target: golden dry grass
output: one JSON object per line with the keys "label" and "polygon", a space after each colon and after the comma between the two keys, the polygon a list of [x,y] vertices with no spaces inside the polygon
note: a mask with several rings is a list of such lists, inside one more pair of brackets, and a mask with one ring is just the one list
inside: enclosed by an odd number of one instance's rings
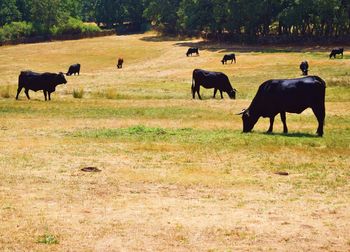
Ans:
{"label": "golden dry grass", "polygon": [[[350,67],[348,54],[341,60],[327,60],[327,48],[299,48],[300,52],[284,48],[260,48],[213,44],[204,44],[198,40],[180,41],[159,39],[153,34],[118,36],[82,40],[0,47],[1,91],[9,87],[10,99],[0,97],[0,251],[350,251],[350,186],[349,145],[350,141],[349,82]],[[233,114],[248,106],[260,83],[269,78],[295,77],[300,75],[299,62],[305,59],[309,61],[311,74],[319,75],[328,82],[327,92],[325,137],[314,137],[317,122],[311,111],[307,110],[301,115],[286,115],[290,132],[287,136],[280,134],[283,126],[277,118],[273,136],[264,134],[269,122],[261,118],[252,134],[241,134],[241,119]],[[14,100],[19,70],[65,72],[69,65],[78,62],[82,65],[81,76],[67,77],[68,85],[58,87],[50,102],[43,102],[43,94],[30,92],[32,99],[28,102],[22,92],[19,102]],[[192,100],[190,93],[191,74],[194,67],[225,72],[239,92],[237,100],[209,99],[213,90],[202,90],[205,100]],[[222,55],[232,50],[237,53],[237,64],[223,66],[220,62]],[[200,56],[185,58],[186,47],[197,43],[201,46]],[[103,170],[98,173],[85,173],[79,170],[87,166],[93,166]],[[82,99],[73,99],[72,92],[81,89],[85,91]],[[122,69],[116,69],[116,59],[123,56],[125,64]],[[290,176],[275,175],[276,171],[288,171]]]}

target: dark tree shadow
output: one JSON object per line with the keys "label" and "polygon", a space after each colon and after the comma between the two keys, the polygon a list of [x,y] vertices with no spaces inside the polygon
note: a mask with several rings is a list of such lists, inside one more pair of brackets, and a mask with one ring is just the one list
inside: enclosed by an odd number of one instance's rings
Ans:
{"label": "dark tree shadow", "polygon": [[174,41],[172,42],[180,41],[184,41],[188,40],[189,41],[193,39],[193,38],[184,37],[176,36],[160,36],[156,35],[154,36],[146,36],[141,38],[142,41],[151,42],[161,42]]}
{"label": "dark tree shadow", "polygon": [[153,35],[155,36],[145,36],[140,40],[148,42],[163,42],[167,41],[178,42],[173,45],[183,47],[198,47],[200,51],[208,51],[222,53],[242,52],[244,53],[248,52],[259,53],[285,53],[300,52],[304,53],[309,52],[322,52],[329,53],[334,46],[328,46],[308,45],[285,44],[277,45],[264,45],[254,44],[256,45],[234,43],[224,42],[214,42],[202,40],[202,41],[193,42],[192,40],[199,38],[194,38],[175,36]]}

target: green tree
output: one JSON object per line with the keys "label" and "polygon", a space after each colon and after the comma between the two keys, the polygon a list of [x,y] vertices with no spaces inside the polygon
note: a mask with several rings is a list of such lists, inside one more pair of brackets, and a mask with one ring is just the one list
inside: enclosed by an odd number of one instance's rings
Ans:
{"label": "green tree", "polygon": [[160,30],[167,33],[174,33],[177,31],[176,26],[178,18],[177,12],[179,5],[180,0],[146,0],[145,3],[144,17],[151,21],[152,25],[153,25]]}
{"label": "green tree", "polygon": [[61,10],[60,5],[60,0],[31,0],[31,11],[30,9],[31,16],[31,20],[33,24],[36,31],[41,34],[48,34],[51,27],[59,25],[61,22],[65,22],[69,16],[68,12]]}
{"label": "green tree", "polygon": [[125,10],[123,7],[122,0],[98,0],[97,4],[96,5],[96,19],[97,23],[101,23],[106,25],[109,28],[114,27],[114,25],[122,22],[124,18],[125,14]]}
{"label": "green tree", "polygon": [[7,23],[10,23],[14,21],[20,21],[21,17],[21,14],[17,8],[16,4],[16,0],[0,0],[0,26],[2,26]]}

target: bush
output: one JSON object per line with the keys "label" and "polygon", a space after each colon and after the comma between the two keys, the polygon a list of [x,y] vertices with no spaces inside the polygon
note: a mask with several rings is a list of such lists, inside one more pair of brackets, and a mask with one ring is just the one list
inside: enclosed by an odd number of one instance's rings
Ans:
{"label": "bush", "polygon": [[79,98],[79,99],[83,98],[84,92],[84,90],[82,89],[78,90],[74,89],[73,92],[73,97],[75,98]]}
{"label": "bush", "polygon": [[6,41],[9,40],[14,40],[23,38],[31,36],[34,32],[33,26],[31,23],[23,22],[13,22],[9,24],[5,24],[1,29],[0,27],[0,42]]}
{"label": "bush", "polygon": [[88,33],[101,31],[101,29],[97,26],[89,24],[85,24],[80,20],[70,17],[66,23],[60,24],[58,26],[54,26],[50,28],[50,32],[52,35],[56,35],[75,34]]}
{"label": "bush", "polygon": [[7,86],[0,89],[0,97],[5,98],[10,98],[10,88],[11,87]]}
{"label": "bush", "polygon": [[0,42],[11,41],[29,37],[35,35],[41,34],[42,35],[51,35],[55,36],[56,35],[87,34],[96,32],[100,32],[102,30],[98,26],[91,24],[84,24],[81,20],[70,17],[64,22],[54,26],[50,27],[48,34],[44,34],[48,32],[42,32],[40,26],[34,27],[32,23],[24,22],[13,22],[9,24],[6,24],[2,27],[0,27]]}

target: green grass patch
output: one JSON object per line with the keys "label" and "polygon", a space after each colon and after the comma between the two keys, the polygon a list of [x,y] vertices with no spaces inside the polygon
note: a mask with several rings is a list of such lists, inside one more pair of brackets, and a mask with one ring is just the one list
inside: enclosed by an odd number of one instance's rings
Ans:
{"label": "green grass patch", "polygon": [[59,244],[59,242],[56,236],[51,234],[45,233],[47,234],[42,235],[37,238],[37,243],[52,245],[53,244]]}
{"label": "green grass patch", "polygon": [[266,149],[282,147],[294,147],[310,149],[315,148],[322,149],[329,148],[345,148],[349,146],[349,141],[350,129],[343,131],[332,132],[327,136],[322,138],[312,134],[306,133],[272,134],[267,134],[256,132],[245,134],[238,130],[228,130],[224,129],[216,130],[207,130],[188,128],[182,128],[176,129],[167,128],[149,127],[141,125],[126,128],[106,129],[107,128],[76,131],[68,136],[98,139],[98,138],[142,142],[165,142],[185,144],[200,144],[204,146],[213,147],[220,149],[253,148]]}

